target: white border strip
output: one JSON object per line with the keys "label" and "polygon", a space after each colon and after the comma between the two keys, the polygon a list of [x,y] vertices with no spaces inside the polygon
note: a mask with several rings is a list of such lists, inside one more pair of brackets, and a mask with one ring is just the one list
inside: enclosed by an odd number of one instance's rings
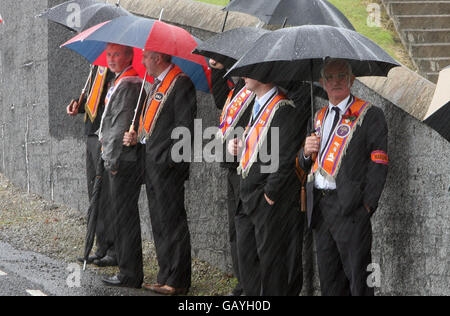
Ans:
{"label": "white border strip", "polygon": [[26,290],[26,292],[32,296],[48,296],[46,295],[42,292],[38,290]]}

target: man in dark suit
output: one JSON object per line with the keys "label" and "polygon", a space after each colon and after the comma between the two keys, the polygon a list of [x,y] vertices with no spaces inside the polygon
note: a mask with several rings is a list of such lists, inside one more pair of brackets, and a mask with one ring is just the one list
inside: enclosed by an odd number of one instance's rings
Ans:
{"label": "man in dark suit", "polygon": [[246,88],[256,93],[251,119],[244,136],[244,141],[236,139],[228,144],[228,151],[235,156],[242,147],[243,151],[238,170],[242,176],[240,184],[240,196],[242,203],[235,220],[236,224],[239,264],[241,280],[245,294],[250,296],[261,295],[298,295],[297,286],[302,264],[301,258],[302,216],[299,209],[299,196],[300,184],[295,172],[295,159],[306,131],[306,126],[301,124],[300,111],[296,110],[292,102],[285,97],[274,84],[265,84],[249,78],[245,78]]}
{"label": "man in dark suit", "polygon": [[[298,157],[301,167],[306,171],[311,170],[307,185],[307,205],[308,223],[314,230],[322,295],[374,295],[374,289],[368,286],[367,279],[369,274],[367,270],[371,260],[372,231],[370,218],[378,207],[378,202],[386,180],[388,160],[387,149],[387,125],[382,110],[351,95],[350,90],[354,80],[350,66],[345,60],[331,59],[324,63],[321,82],[329,97],[329,105],[316,113],[314,122],[315,134],[307,138],[305,144]],[[310,158],[315,154],[318,158]]]}
{"label": "man in dark suit", "polygon": [[186,294],[191,285],[191,246],[185,206],[185,193],[184,184],[189,175],[189,161],[174,161],[172,154],[172,148],[176,142],[171,137],[173,130],[177,128],[187,130],[194,136],[194,121],[197,109],[196,90],[191,80],[182,72],[180,68],[171,62],[171,56],[151,51],[144,51],[143,62],[149,75],[155,79],[140,116],[139,133],[126,133],[124,137],[124,144],[134,145],[139,143],[144,147],[142,151],[145,162],[145,179],[152,229],[159,267],[159,271],[156,284],[149,285],[145,284],[144,288],[166,295]]}
{"label": "man in dark suit", "polygon": [[[101,67],[95,66],[91,73],[96,75],[91,78],[87,91],[88,92],[79,104],[79,100],[72,100],[66,110],[68,115],[75,116],[78,114],[84,114],[86,142],[86,165],[88,192],[89,201],[91,200],[96,171],[97,162],[100,158],[100,150],[101,146],[96,133],[98,131],[105,106],[104,100],[113,80],[116,75],[106,67]],[[109,202],[108,190],[102,190],[101,195],[99,212],[97,220],[96,233],[96,241],[97,249],[94,255],[89,257],[87,264],[93,263],[99,266],[116,266],[117,262],[114,247],[114,235],[112,231],[112,221]],[[79,261],[83,262],[85,258],[79,258]],[[103,187],[107,187],[106,179]]]}
{"label": "man in dark suit", "polygon": [[247,125],[252,111],[255,95],[245,89],[245,83],[243,79],[239,79],[235,86],[230,86],[230,81],[225,78],[226,70],[223,64],[211,59],[209,63],[212,69],[212,91],[216,107],[222,111],[220,119],[218,136],[222,141],[225,147],[223,160],[221,163],[221,167],[227,170],[227,187],[228,227],[233,272],[238,281],[238,283],[231,293],[232,296],[239,296],[243,294],[243,290],[240,281],[239,264],[237,250],[237,243],[235,223],[235,217],[240,206],[240,186],[240,176],[236,173],[239,163],[234,155],[231,159],[227,159],[226,152],[227,143],[235,136],[236,129],[240,128],[243,130]]}
{"label": "man in dark suit", "polygon": [[106,285],[140,288],[143,281],[143,264],[140,221],[138,203],[141,182],[139,169],[137,148],[123,146],[123,135],[129,129],[139,97],[142,82],[132,64],[134,53],[131,47],[108,43],[106,51],[108,67],[117,75],[107,94],[106,101],[106,108],[103,114],[99,132],[99,139],[102,144],[102,158],[108,175],[109,191],[111,199],[111,208],[114,218],[113,227],[119,271],[117,275],[102,280]]}

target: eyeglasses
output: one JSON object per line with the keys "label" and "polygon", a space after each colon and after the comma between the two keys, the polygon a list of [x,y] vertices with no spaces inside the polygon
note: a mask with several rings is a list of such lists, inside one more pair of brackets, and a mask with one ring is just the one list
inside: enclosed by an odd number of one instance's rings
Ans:
{"label": "eyeglasses", "polygon": [[324,76],[326,81],[330,81],[334,79],[338,81],[341,81],[349,77],[347,73],[339,73],[337,74],[325,74]]}

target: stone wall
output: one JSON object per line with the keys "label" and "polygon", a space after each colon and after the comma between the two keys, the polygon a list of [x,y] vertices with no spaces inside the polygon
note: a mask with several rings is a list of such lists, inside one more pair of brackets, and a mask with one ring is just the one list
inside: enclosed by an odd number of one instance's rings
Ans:
{"label": "stone wall", "polygon": [[[12,1],[2,0],[2,15],[7,23],[0,26],[0,122],[1,126],[0,169],[12,182],[29,191],[84,212],[87,206],[82,118],[69,118],[65,113],[65,105],[81,91],[88,71],[88,64],[74,53],[57,47],[74,35],[57,25],[33,16],[63,0]],[[374,241],[373,251],[374,261],[381,267],[381,286],[376,293],[382,295],[449,295],[449,268],[450,146],[441,136],[422,123],[408,110],[420,108],[421,104],[415,104],[415,98],[403,98],[397,105],[398,95],[390,87],[394,84],[401,85],[402,80],[413,80],[418,88],[422,79],[412,72],[404,77],[391,76],[383,83],[369,80],[357,81],[353,93],[383,108],[389,127],[390,170],[385,190],[380,201],[380,207],[373,219]],[[216,163],[192,163],[190,180],[186,184],[186,199],[194,256],[207,261],[223,270],[230,271],[230,263],[227,231],[226,200],[224,173]],[[121,4],[134,13],[156,18],[164,7],[163,19],[173,23],[177,22],[203,40],[221,30],[224,14],[218,7],[185,0],[132,1],[122,0]],[[319,294],[311,232],[307,232],[305,239],[305,285],[303,294]],[[203,128],[216,125],[219,113],[215,108],[210,95],[198,93],[198,117],[202,119]],[[255,25],[258,20],[231,13],[226,28],[242,25]],[[146,196],[142,191],[141,204],[143,234],[150,239],[148,210],[145,205]],[[426,86],[428,93],[433,86]]]}

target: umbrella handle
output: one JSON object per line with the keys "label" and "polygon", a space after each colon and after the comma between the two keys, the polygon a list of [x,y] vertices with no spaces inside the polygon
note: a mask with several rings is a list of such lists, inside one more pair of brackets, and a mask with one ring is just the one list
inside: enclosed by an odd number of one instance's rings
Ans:
{"label": "umbrella handle", "polygon": [[[317,158],[317,153],[313,153],[311,156],[312,161],[315,162]],[[312,136],[317,136],[314,131],[311,135]]]}

